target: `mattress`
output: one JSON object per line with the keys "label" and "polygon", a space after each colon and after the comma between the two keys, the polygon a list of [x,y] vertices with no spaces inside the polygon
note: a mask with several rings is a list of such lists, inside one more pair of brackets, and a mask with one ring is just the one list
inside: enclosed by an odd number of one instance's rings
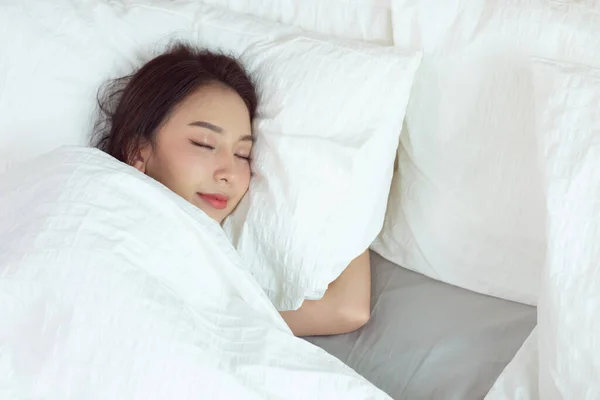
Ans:
{"label": "mattress", "polygon": [[436,281],[398,266],[371,251],[372,277],[372,314],[369,323],[360,330],[345,335],[305,338],[310,342],[324,349],[344,362],[395,399],[454,399],[459,400],[482,399],[533,329],[536,323],[536,307],[529,306],[479,294]]}

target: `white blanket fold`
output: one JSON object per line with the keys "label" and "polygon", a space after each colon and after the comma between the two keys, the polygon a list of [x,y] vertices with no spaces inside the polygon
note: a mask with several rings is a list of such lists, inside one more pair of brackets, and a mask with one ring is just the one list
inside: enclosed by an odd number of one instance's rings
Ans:
{"label": "white blanket fold", "polygon": [[0,178],[0,398],[5,399],[291,399],[377,399],[390,398],[331,355],[293,335],[251,275],[244,268],[218,223],[155,181],[95,149],[62,148]]}

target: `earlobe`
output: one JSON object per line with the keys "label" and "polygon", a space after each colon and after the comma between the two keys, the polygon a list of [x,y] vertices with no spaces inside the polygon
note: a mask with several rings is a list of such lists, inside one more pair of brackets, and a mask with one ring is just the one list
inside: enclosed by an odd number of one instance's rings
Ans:
{"label": "earlobe", "polygon": [[136,158],[131,165],[135,168],[139,170],[140,172],[145,173],[146,171],[146,164],[142,158],[138,156]]}
{"label": "earlobe", "polygon": [[148,143],[141,145],[138,149],[137,153],[135,154],[131,163],[132,166],[137,169],[142,173],[146,173],[146,169],[148,161],[151,155],[151,145]]}

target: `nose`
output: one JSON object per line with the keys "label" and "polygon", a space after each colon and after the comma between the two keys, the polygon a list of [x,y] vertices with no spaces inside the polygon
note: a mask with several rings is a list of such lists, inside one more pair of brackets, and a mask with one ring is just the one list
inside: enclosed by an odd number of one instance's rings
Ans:
{"label": "nose", "polygon": [[235,163],[234,156],[229,154],[225,151],[220,151],[216,158],[216,167],[214,171],[214,177],[215,181],[229,183],[233,182],[234,178],[234,167]]}

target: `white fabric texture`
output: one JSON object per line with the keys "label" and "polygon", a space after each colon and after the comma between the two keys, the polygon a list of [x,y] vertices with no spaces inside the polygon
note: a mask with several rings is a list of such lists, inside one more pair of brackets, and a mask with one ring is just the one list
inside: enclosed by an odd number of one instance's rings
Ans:
{"label": "white fabric texture", "polygon": [[403,116],[420,56],[416,53],[401,54],[392,47],[385,48],[356,43],[324,41],[309,34],[270,43],[254,45],[243,54],[243,59],[251,72],[258,78],[259,96],[259,114],[255,124],[257,138],[253,152],[253,169],[255,173],[248,193],[235,211],[224,223],[225,230],[247,264],[279,310],[297,309],[305,298],[318,299],[353,259],[370,246],[382,227]]}
{"label": "white fabric texture", "polygon": [[433,278],[478,292],[533,305],[537,304],[540,272],[544,263],[546,245],[545,206],[542,174],[539,167],[535,134],[533,83],[528,57],[536,56],[600,66],[600,15],[574,3],[534,0],[451,0],[441,3],[431,0],[395,0],[392,6],[395,44],[401,47],[417,47],[424,51],[423,62],[415,80],[398,155],[398,165],[392,186],[384,228],[372,248],[387,259]]}
{"label": "white fabric texture", "polygon": [[392,44],[391,13],[390,0],[246,0],[204,0],[202,2],[226,7],[234,11],[250,14],[266,19],[297,27],[309,32],[316,32],[341,37],[384,44]]}
{"label": "white fabric texture", "polygon": [[269,40],[299,29],[282,27],[277,30],[269,30],[270,26],[259,23],[258,19],[190,1],[173,2],[152,0],[99,2],[88,0],[77,2],[62,0],[53,1],[35,0],[25,2],[13,0],[3,2],[0,14],[0,32],[7,40],[0,41],[0,51],[3,55],[3,61],[0,65],[0,172],[17,163],[26,161],[61,145],[84,145],[88,143],[95,116],[97,89],[108,79],[128,74],[137,66],[160,52],[174,39],[182,39],[216,50],[239,55],[251,44],[261,40]]}
{"label": "white fabric texture", "polygon": [[305,298],[318,298],[350,262],[367,248],[381,230],[401,124],[420,54],[340,39],[332,40],[291,27],[191,1],[168,2],[159,0],[96,2],[72,2],[67,0],[22,2],[15,0],[4,2],[0,22],[4,35],[16,39],[0,43],[4,61],[0,67],[1,86],[0,109],[0,171],[61,145],[82,145],[87,143],[94,117],[96,90],[106,79],[123,75],[162,50],[177,37],[208,48],[238,55],[256,77],[260,94],[253,167],[256,173],[250,192],[236,214],[226,222],[227,232],[262,286],[280,309],[298,308]]}
{"label": "white fabric texture", "polygon": [[[502,393],[524,393],[521,399],[575,399],[590,400],[600,398],[600,344],[597,339],[600,326],[598,315],[600,303],[600,120],[597,115],[600,102],[600,69],[574,64],[538,59],[535,64],[537,117],[539,121],[537,131],[542,149],[545,169],[548,216],[548,245],[546,267],[543,272],[538,309],[537,343],[526,343],[520,351],[522,357],[516,357],[503,373],[490,393],[489,399],[504,399]],[[527,372],[519,375],[517,371]]]}
{"label": "white fabric texture", "polygon": [[539,133],[545,151],[548,205],[548,251],[546,268],[543,277],[538,313],[540,364],[540,399],[575,399],[590,400],[600,398],[600,344],[598,340],[600,300],[600,120],[598,110],[600,102],[600,70],[579,65],[550,62],[539,62],[538,99],[548,101],[537,111],[541,124]]}
{"label": "white fabric texture", "polygon": [[390,398],[327,352],[293,335],[248,271],[216,222],[159,183],[98,150],[85,148],[61,148],[0,177],[0,398],[5,399],[43,398],[48,400],[91,399],[386,399]]}

